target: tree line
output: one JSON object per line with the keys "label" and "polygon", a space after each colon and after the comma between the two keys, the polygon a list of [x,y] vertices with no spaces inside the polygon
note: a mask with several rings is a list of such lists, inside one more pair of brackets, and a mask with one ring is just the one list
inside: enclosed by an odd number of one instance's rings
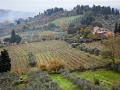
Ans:
{"label": "tree line", "polygon": [[[100,15],[98,14],[102,15],[100,14],[105,15],[119,15],[120,13],[118,9],[113,8],[109,6],[103,6],[97,5],[99,6],[94,5],[91,7],[88,5],[80,5],[82,6],[78,5],[77,6],[72,9],[74,10],[68,11],[67,10],[67,14],[69,14],[73,13],[77,15],[82,15],[87,12],[90,11],[94,14],[92,15]],[[55,13],[60,12],[64,12],[65,14],[65,10],[63,8],[59,8],[55,7],[56,8],[46,9],[48,10],[44,11],[44,15],[49,16]]]}
{"label": "tree line", "polygon": [[55,7],[56,8],[48,9],[45,11],[44,12],[45,15],[48,16],[49,16],[55,13],[59,12],[63,12],[65,10],[63,8],[59,8]]}
{"label": "tree line", "polygon": [[118,9],[112,8],[109,6],[103,6],[97,5],[99,6],[94,5],[91,7],[88,5],[84,5],[86,6],[82,5],[80,5],[82,6],[78,5],[72,10],[76,11],[76,14],[79,15],[83,14],[88,11],[92,11],[94,15],[100,15],[98,14],[102,15],[100,14],[105,15],[119,15],[120,13]]}

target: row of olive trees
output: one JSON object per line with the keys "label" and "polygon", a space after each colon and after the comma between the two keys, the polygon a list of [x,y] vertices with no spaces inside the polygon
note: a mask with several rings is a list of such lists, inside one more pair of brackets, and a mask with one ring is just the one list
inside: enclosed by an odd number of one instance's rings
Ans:
{"label": "row of olive trees", "polygon": [[20,75],[14,74],[16,73],[0,73],[0,89],[3,90],[61,90],[61,89],[58,84],[51,79],[50,75],[46,72],[43,72],[40,71],[36,72],[30,72],[26,74]]}
{"label": "row of olive trees", "polygon": [[53,81],[47,72],[43,72],[37,71],[39,72],[32,72],[28,74],[28,77],[31,77],[29,79],[26,87],[25,88],[24,86],[25,90],[61,90],[61,89],[56,82]]}
{"label": "row of olive trees", "polygon": [[107,88],[101,85],[100,84],[99,79],[98,81],[96,80],[95,79],[94,83],[85,79],[79,77],[73,76],[75,75],[70,74],[70,72],[66,70],[61,70],[61,74],[66,78],[71,81],[76,85],[79,87],[77,88],[80,88],[82,90],[109,90]]}
{"label": "row of olive trees", "polygon": [[81,45],[80,48],[80,50],[86,52],[86,53],[95,54],[96,56],[100,55],[100,50],[96,48],[90,48],[89,46],[89,48],[83,45]]}

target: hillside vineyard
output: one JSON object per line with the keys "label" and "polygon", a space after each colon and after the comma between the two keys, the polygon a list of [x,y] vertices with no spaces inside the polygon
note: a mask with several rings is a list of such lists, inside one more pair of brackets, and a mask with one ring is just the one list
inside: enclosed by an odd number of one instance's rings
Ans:
{"label": "hillside vineyard", "polygon": [[[65,67],[66,68],[71,70],[83,68],[87,69],[91,67],[91,63],[94,65],[98,66],[102,66],[108,61],[100,60],[95,56],[90,56],[87,54],[83,54],[85,53],[81,52],[78,50],[71,48],[71,46],[65,42],[63,41],[58,41],[53,40],[53,41],[38,42],[32,43],[27,43],[31,45],[31,49],[35,56],[37,61],[37,68],[40,69],[40,65],[44,64],[47,65],[48,65],[49,61],[53,60],[57,60],[61,62],[62,62],[62,63]],[[28,66],[28,49],[29,49],[27,44],[19,44],[21,45],[9,46],[5,48],[9,51],[9,52],[11,60],[12,67],[11,72],[15,72],[19,73],[23,72],[27,72],[31,67]]]}

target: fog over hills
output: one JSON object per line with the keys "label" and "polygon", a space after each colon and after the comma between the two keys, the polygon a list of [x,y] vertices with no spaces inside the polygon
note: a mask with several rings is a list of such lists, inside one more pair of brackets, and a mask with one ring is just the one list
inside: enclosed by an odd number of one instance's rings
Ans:
{"label": "fog over hills", "polygon": [[25,18],[32,17],[36,14],[30,12],[26,12],[14,11],[10,10],[0,9],[0,22],[8,21],[12,21],[19,18]]}

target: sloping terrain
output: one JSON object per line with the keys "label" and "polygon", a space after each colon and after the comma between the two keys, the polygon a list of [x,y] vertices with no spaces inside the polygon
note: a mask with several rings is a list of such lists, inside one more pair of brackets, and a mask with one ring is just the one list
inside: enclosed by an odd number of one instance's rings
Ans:
{"label": "sloping terrain", "polygon": [[104,65],[109,62],[102,59],[102,58],[97,56],[91,55],[88,54],[80,51],[81,50],[77,50],[73,48],[72,49],[70,45],[63,41],[58,41],[53,40],[53,41],[38,42],[32,43],[28,43],[24,44],[16,45],[5,47],[5,49],[7,49],[9,53],[10,57],[12,61],[11,60],[12,67],[11,71],[20,73],[22,72],[26,72],[30,70],[30,67],[28,65],[28,53],[30,49],[35,56],[37,61],[37,68],[40,69],[40,65],[43,64],[48,65],[48,62],[52,60],[56,60],[61,62],[64,66],[67,69],[71,70],[84,68],[87,69],[92,67],[93,66],[99,67],[100,66],[104,66]]}
{"label": "sloping terrain", "polygon": [[99,69],[94,72],[92,71],[78,72],[73,72],[72,74],[76,76],[80,77],[93,82],[93,84],[96,79],[100,81],[100,84],[104,86],[111,90],[110,87],[111,89],[111,86],[119,83],[120,79],[119,75],[120,75],[119,73],[112,71],[104,69]]}

